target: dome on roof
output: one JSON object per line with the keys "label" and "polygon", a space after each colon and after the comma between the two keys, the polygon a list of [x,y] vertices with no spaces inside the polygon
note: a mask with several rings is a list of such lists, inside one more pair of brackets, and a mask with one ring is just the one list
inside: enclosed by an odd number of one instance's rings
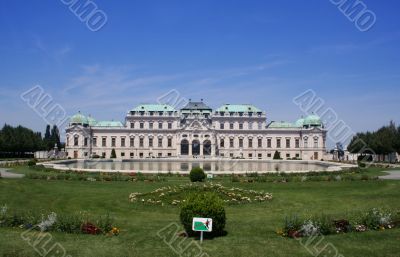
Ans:
{"label": "dome on roof", "polygon": [[304,120],[304,125],[311,126],[321,126],[322,124],[321,118],[318,116],[314,114],[307,116]]}
{"label": "dome on roof", "polygon": [[70,123],[73,124],[87,124],[89,123],[87,118],[79,112],[77,114],[73,115],[70,119]]}
{"label": "dome on roof", "polygon": [[303,127],[304,125],[305,119],[303,118],[298,119],[295,123],[295,126],[298,127]]}
{"label": "dome on roof", "polygon": [[96,120],[89,115],[87,118],[88,124],[91,126],[95,125],[97,122]]}

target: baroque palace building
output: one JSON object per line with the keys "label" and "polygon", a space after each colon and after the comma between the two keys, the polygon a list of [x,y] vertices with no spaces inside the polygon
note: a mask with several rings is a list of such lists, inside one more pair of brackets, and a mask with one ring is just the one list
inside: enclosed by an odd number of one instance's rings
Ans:
{"label": "baroque palace building", "polygon": [[214,110],[201,101],[197,102],[190,101],[184,108],[177,110],[170,105],[156,104],[142,104],[127,113],[124,124],[118,121],[97,121],[90,116],[87,117],[79,113],[71,117],[69,125],[66,131],[66,150],[69,158],[84,158],[99,157],[110,158],[114,148],[117,159],[149,158],[220,158],[273,159],[276,150],[282,159],[320,160],[326,155],[326,132],[319,116],[313,115],[299,119],[295,123],[283,122],[267,122],[266,113],[251,104],[226,104]]}

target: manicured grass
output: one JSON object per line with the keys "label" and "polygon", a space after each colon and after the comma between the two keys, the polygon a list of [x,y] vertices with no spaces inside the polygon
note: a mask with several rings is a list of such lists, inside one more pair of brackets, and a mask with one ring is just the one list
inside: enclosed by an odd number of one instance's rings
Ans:
{"label": "manicured grass", "polygon": [[[103,215],[109,212],[115,219],[115,223],[121,230],[121,235],[114,237],[52,233],[52,242],[60,242],[70,256],[178,256],[157,235],[157,231],[174,222],[179,223],[179,208],[171,206],[144,206],[140,204],[133,204],[128,201],[129,194],[133,192],[147,192],[163,186],[189,183],[188,177],[167,177],[167,182],[105,182],[38,180],[24,179],[0,179],[0,205],[7,204],[10,209],[22,209],[42,212],[71,213],[86,211],[94,215]],[[226,207],[227,217],[226,236],[205,241],[202,246],[209,256],[312,256],[298,241],[277,236],[275,232],[280,227],[286,214],[308,215],[321,213],[332,214],[341,214],[378,207],[400,209],[400,181],[357,181],[266,183],[234,183],[228,178],[220,178],[216,180],[229,187],[233,186],[269,192],[273,194],[273,200],[268,202],[229,206]],[[400,251],[400,229],[382,231],[326,236],[321,247],[329,243],[333,244],[343,256],[397,256]],[[0,228],[0,256],[40,256],[19,236],[24,230],[17,228]],[[19,167],[19,171],[25,173],[30,171],[25,167]],[[378,170],[369,170],[374,174],[379,174]]]}

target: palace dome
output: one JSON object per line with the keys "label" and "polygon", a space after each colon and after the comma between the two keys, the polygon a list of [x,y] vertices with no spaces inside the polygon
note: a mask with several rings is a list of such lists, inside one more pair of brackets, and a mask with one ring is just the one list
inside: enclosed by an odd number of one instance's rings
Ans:
{"label": "palace dome", "polygon": [[89,122],[87,118],[79,112],[77,114],[73,115],[70,119],[70,123],[73,124],[80,124],[85,125],[89,124]]}
{"label": "palace dome", "polygon": [[91,126],[93,126],[97,124],[97,122],[94,118],[89,115],[87,118],[88,124]]}
{"label": "palace dome", "polygon": [[304,121],[303,125],[306,126],[322,126],[322,122],[320,117],[314,114],[307,116],[304,120]]}
{"label": "palace dome", "polygon": [[305,119],[303,118],[298,119],[295,123],[295,126],[298,127],[303,127],[304,125]]}

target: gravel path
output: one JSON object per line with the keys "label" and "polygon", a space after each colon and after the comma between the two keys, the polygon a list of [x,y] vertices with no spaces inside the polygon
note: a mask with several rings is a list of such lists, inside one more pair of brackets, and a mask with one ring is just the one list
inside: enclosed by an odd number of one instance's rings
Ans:
{"label": "gravel path", "polygon": [[7,169],[1,168],[0,169],[0,173],[2,178],[20,178],[24,177],[24,174],[18,174],[10,172],[7,171]]}
{"label": "gravel path", "polygon": [[400,180],[400,170],[397,170],[393,171],[384,171],[390,174],[389,175],[381,176],[378,178],[383,179],[399,180]]}

